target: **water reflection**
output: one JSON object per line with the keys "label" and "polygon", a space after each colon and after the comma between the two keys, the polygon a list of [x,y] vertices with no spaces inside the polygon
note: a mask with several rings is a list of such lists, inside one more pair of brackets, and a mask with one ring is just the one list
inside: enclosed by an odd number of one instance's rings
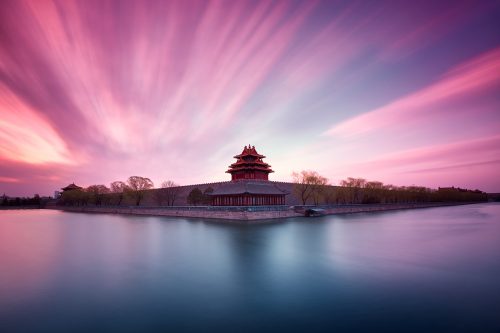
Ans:
{"label": "water reflection", "polygon": [[201,220],[67,213],[52,211],[0,211],[0,319],[3,331],[88,331],[102,329],[121,331],[165,330],[178,331],[220,330],[233,332],[235,327],[242,331],[286,330],[291,331],[373,330],[394,331],[494,331],[500,329],[500,284],[500,204],[481,204],[475,205],[380,213],[322,217],[315,219],[291,219],[284,222],[260,225],[241,225],[219,224]]}

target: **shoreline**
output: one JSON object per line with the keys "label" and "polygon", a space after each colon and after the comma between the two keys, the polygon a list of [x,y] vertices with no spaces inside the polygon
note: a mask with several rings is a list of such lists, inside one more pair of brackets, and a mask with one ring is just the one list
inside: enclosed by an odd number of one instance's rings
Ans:
{"label": "shoreline", "polygon": [[221,207],[217,209],[203,206],[185,207],[106,207],[84,206],[74,207],[54,206],[44,208],[70,212],[85,213],[122,214],[131,215],[160,216],[171,217],[199,218],[225,220],[232,220],[238,222],[247,222],[274,219],[280,219],[294,217],[301,217],[305,216],[305,211],[309,208],[321,208],[324,215],[333,215],[398,210],[428,208],[463,205],[483,202],[466,202],[464,203],[443,203],[379,204],[339,205],[326,207],[324,206],[317,207],[311,206],[307,207],[289,207],[285,206],[269,207],[255,207],[251,206],[247,207]]}

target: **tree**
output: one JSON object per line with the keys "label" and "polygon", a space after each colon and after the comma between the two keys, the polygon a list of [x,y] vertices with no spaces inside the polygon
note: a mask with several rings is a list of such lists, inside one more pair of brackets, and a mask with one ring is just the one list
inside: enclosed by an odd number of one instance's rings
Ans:
{"label": "tree", "polygon": [[376,181],[367,181],[364,187],[365,191],[364,190],[363,196],[362,203],[370,204],[371,203],[381,203],[383,199],[384,186],[382,182]]}
{"label": "tree", "polygon": [[162,190],[166,200],[168,206],[173,206],[178,195],[180,191],[180,189],[179,185],[174,182],[170,180],[169,180],[162,182],[161,187],[162,185]]}
{"label": "tree", "polygon": [[323,190],[323,198],[325,203],[328,204],[333,204],[337,203],[338,199],[337,190],[332,186],[325,186]]}
{"label": "tree", "polygon": [[130,188],[125,182],[121,181],[115,181],[110,184],[110,190],[112,194],[113,192],[113,196],[116,200],[116,205],[120,205],[123,200],[125,193],[130,190]]}
{"label": "tree", "polygon": [[74,190],[66,191],[62,193],[61,197],[59,200],[63,205],[78,206],[83,206],[87,205],[88,201],[89,201],[90,197],[89,193],[85,190],[81,189],[76,189]]}
{"label": "tree", "polygon": [[340,185],[347,188],[346,194],[347,198],[350,203],[361,203],[362,200],[361,195],[362,191],[360,190],[365,187],[366,181],[366,179],[362,178],[357,178],[349,177],[345,180],[341,180]]}
{"label": "tree", "polygon": [[314,204],[315,205],[319,205],[321,200],[322,199],[324,195],[326,190],[326,186],[328,183],[328,179],[324,177],[317,174],[317,175],[312,176],[310,180],[312,183],[311,194]]}
{"label": "tree", "polygon": [[212,200],[211,193],[213,193],[214,189],[210,186],[204,190],[203,195],[203,203],[206,205],[210,205]]}
{"label": "tree", "polygon": [[195,206],[203,202],[204,199],[204,195],[201,190],[197,187],[193,189],[192,189],[189,194],[187,198],[188,204],[192,205],[196,205]]}
{"label": "tree", "polygon": [[39,208],[42,204],[41,199],[39,194],[34,194],[32,201],[32,203],[39,206]]}
{"label": "tree", "polygon": [[152,181],[148,178],[137,176],[132,176],[128,178],[127,183],[129,189],[128,194],[134,199],[136,206],[139,206],[145,194],[145,191],[150,189],[154,186]]}
{"label": "tree", "polygon": [[111,192],[110,191],[105,185],[90,185],[86,190],[86,191],[90,196],[95,205],[102,205],[104,195],[105,195]]}
{"label": "tree", "polygon": [[293,189],[294,193],[301,199],[303,205],[305,205],[310,198],[312,197],[315,204],[318,205],[320,200],[322,191],[324,187],[328,182],[327,178],[320,175],[315,171],[310,171],[304,170],[299,173],[292,173],[293,182],[295,183]]}

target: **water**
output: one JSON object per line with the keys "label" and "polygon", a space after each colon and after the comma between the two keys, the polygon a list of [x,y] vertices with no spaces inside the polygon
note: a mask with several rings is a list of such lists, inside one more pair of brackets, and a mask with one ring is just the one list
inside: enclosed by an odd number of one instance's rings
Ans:
{"label": "water", "polygon": [[99,331],[140,332],[153,331],[176,332],[318,331],[450,332],[500,332],[500,204],[477,204],[473,205],[378,213],[290,219],[283,222],[261,225],[231,225],[191,219],[70,213],[46,210],[0,211],[0,332],[86,332]]}

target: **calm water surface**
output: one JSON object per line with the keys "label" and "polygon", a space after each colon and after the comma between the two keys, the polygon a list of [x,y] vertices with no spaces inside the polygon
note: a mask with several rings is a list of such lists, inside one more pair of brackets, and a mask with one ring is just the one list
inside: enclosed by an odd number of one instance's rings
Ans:
{"label": "calm water surface", "polygon": [[266,225],[232,225],[180,218],[146,217],[72,213],[45,210],[0,211],[0,332],[89,332],[101,330],[127,332],[163,331],[168,332],[324,331],[460,332],[500,332],[500,204],[477,204],[473,205],[379,213],[292,219]]}

